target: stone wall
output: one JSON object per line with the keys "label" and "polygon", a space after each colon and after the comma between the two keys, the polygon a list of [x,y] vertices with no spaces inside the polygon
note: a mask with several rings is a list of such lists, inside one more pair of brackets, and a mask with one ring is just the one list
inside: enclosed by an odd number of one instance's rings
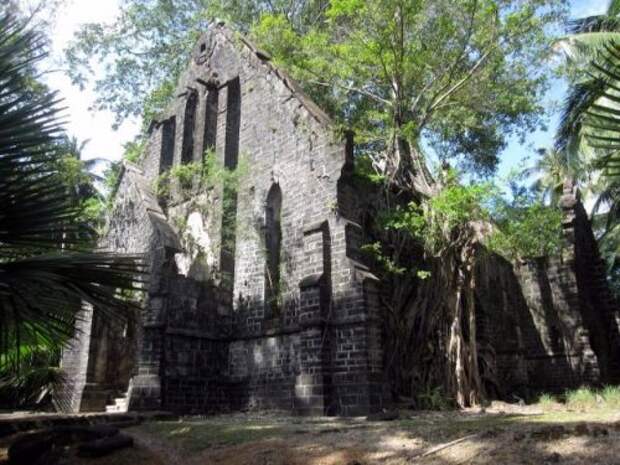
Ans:
{"label": "stone wall", "polygon": [[65,381],[61,390],[55,394],[54,402],[58,410],[62,412],[77,412],[81,410],[82,401],[82,397],[87,381],[87,372],[89,357],[89,350],[93,313],[92,306],[84,306],[82,312],[76,316],[75,331],[75,335],[67,346],[63,350],[61,364],[61,368],[65,375]]}
{"label": "stone wall", "polygon": [[524,395],[544,391],[558,392],[583,385],[598,385],[618,382],[618,362],[620,355],[620,339],[618,335],[618,307],[609,290],[604,269],[588,217],[576,191],[571,184],[566,184],[561,203],[563,214],[563,249],[560,256],[527,260],[513,265],[492,254],[485,254],[477,272],[477,278],[482,285],[478,297],[481,330],[479,336],[483,349],[488,342],[499,384],[496,389],[500,397],[512,392]]}
{"label": "stone wall", "polygon": [[524,398],[539,392],[557,392],[587,384],[596,384],[599,380],[598,361],[590,347],[588,334],[583,325],[578,307],[573,301],[578,295],[565,292],[571,286],[576,287],[576,281],[559,259],[535,259],[514,266],[499,256],[486,252],[479,261],[476,277],[478,285],[477,303],[478,335],[482,371],[488,370],[490,376],[483,376],[497,381],[486,386],[487,390],[492,397],[511,399],[513,394]]}
{"label": "stone wall", "polygon": [[[182,412],[210,412],[237,409],[285,409],[307,414],[339,413],[352,415],[381,408],[381,334],[376,284],[366,268],[355,261],[357,245],[349,240],[352,221],[346,217],[347,204],[337,188],[343,172],[350,168],[353,146],[337,136],[328,117],[302,94],[293,81],[271,65],[267,57],[242,38],[218,24],[198,41],[186,72],[181,77],[174,102],[149,129],[150,134],[140,166],[127,165],[121,179],[106,244],[115,251],[145,252],[151,272],[144,310],[139,323],[137,355],[129,385],[130,409],[162,408]],[[205,162],[206,151],[212,151],[220,165],[246,173],[237,187],[194,181],[182,183],[166,174],[176,165]],[[107,358],[114,352],[105,347],[107,338],[84,338],[90,362]],[[101,385],[95,369],[90,378]]]}
{"label": "stone wall", "polygon": [[575,275],[576,281],[576,289],[572,288],[573,294],[577,294],[576,302],[578,306],[584,330],[589,336],[589,343],[598,361],[600,372],[600,383],[620,383],[620,307],[612,295],[606,278],[605,265],[600,256],[591,225],[584,207],[580,200],[578,191],[568,182],[564,187],[564,193],[561,203],[564,213],[564,231],[568,247],[565,254],[565,262]]}
{"label": "stone wall", "polygon": [[[68,410],[87,409],[85,399],[99,399],[87,408],[101,408],[113,393],[128,389],[130,409],[160,409],[197,413],[252,409],[281,409],[306,414],[363,414],[381,409],[386,402],[384,368],[384,320],[379,297],[384,288],[364,262],[360,247],[368,237],[364,229],[373,196],[353,180],[353,137],[340,138],[328,117],[303,94],[291,79],[271,64],[267,55],[221,25],[214,25],[197,43],[170,105],[151,125],[144,155],[137,166],[126,162],[122,171],[105,243],[112,251],[144,254],[150,273],[143,309],[129,338],[105,322],[96,309],[88,311],[62,364],[73,379],[62,399]],[[546,389],[597,380],[599,371],[610,380],[617,371],[617,332],[608,329],[617,312],[605,291],[600,271],[585,271],[596,251],[591,233],[583,233],[583,217],[573,205],[567,208],[567,238],[573,230],[573,260],[533,262],[515,269],[497,256],[487,254],[478,267],[479,333],[484,368],[498,380],[486,387],[498,397],[525,387]],[[171,177],[171,169],[182,165],[205,166],[207,152],[220,165],[241,175],[239,184],[212,182],[213,173],[195,173],[192,180]]]}

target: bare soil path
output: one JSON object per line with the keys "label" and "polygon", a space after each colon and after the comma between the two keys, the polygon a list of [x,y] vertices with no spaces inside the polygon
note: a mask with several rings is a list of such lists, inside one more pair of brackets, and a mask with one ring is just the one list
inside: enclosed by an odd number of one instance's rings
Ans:
{"label": "bare soil path", "polygon": [[98,459],[82,459],[71,455],[60,462],[69,465],[218,465],[360,465],[383,464],[455,465],[462,464],[484,465],[551,464],[582,465],[588,464],[620,465],[620,409],[596,409],[588,411],[570,411],[559,409],[546,412],[526,407],[497,404],[486,411],[444,412],[420,412],[402,411],[399,419],[387,422],[372,422],[362,418],[303,418],[274,414],[237,414],[212,417],[186,417],[179,420],[151,421],[123,430],[135,438],[135,446]]}

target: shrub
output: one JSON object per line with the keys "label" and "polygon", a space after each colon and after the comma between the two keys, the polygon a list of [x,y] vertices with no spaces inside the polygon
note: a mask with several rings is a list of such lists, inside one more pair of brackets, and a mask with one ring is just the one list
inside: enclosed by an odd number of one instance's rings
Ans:
{"label": "shrub", "polygon": [[547,393],[542,393],[538,398],[536,403],[544,410],[542,411],[547,411],[552,410],[554,406],[558,404],[558,402],[556,398],[552,395]]}
{"label": "shrub", "polygon": [[620,386],[607,386],[602,390],[601,394],[605,404],[607,407],[620,408]]}
{"label": "shrub", "polygon": [[565,392],[566,406],[572,409],[583,410],[595,408],[598,404],[597,397],[601,399],[599,394],[593,389],[585,387],[582,387],[578,389]]}

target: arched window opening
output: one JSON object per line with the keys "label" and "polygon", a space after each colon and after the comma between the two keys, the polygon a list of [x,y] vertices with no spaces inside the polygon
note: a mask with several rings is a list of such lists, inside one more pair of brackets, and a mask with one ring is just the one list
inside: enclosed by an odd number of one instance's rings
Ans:
{"label": "arched window opening", "polygon": [[173,166],[174,152],[175,128],[175,118],[174,116],[162,122],[162,129],[160,159],[159,173],[160,175],[168,171]]}
{"label": "arched window opening", "polygon": [[282,239],[281,226],[281,217],[282,195],[281,190],[278,184],[274,184],[271,188],[267,196],[265,216],[265,248],[266,256],[265,279],[265,317],[273,317],[279,315],[281,306],[280,266],[281,244]]}

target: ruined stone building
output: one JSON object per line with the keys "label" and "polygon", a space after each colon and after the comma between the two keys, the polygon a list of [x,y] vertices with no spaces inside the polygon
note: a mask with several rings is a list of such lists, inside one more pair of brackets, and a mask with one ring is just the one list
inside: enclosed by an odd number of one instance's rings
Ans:
{"label": "ruined stone building", "polygon": [[[196,43],[189,66],[180,79],[174,103],[151,125],[144,156],[137,164],[124,162],[105,242],[113,251],[144,254],[151,272],[143,310],[133,325],[108,320],[99,309],[86,309],[62,364],[69,380],[62,396],[63,409],[74,411],[114,409],[162,409],[181,412],[209,412],[275,408],[314,414],[361,414],[383,408],[389,400],[384,373],[384,330],[379,302],[380,284],[360,256],[363,233],[356,201],[363,196],[350,181],[353,168],[353,145],[335,131],[329,117],[302,93],[295,83],[243,38],[220,25],[213,27]],[[587,267],[600,264],[591,232],[578,202],[567,193],[565,211],[569,253],[563,261],[533,263],[517,268],[495,256],[481,266],[481,336],[491,342],[505,389],[524,384],[544,389],[612,378],[618,360],[617,313],[601,272]],[[239,183],[206,185],[194,174],[184,178],[164,175],[180,165],[213,167],[204,160],[208,153],[221,165],[241,172]],[[486,272],[485,265],[502,271]]]}

